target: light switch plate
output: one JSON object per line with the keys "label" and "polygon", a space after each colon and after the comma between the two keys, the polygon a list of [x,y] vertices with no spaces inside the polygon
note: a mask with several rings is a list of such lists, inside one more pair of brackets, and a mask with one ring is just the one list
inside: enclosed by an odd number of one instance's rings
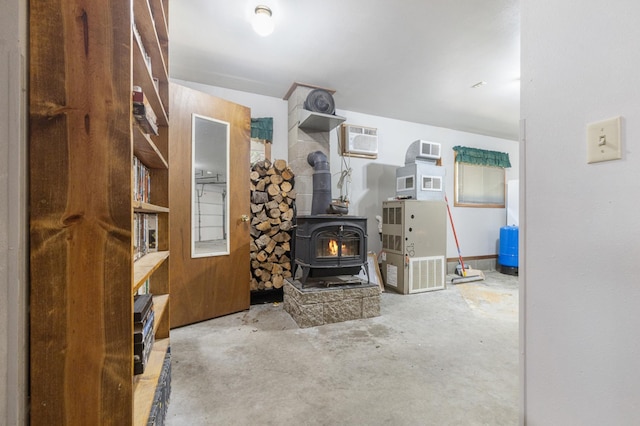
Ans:
{"label": "light switch plate", "polygon": [[621,117],[616,117],[587,125],[587,163],[592,163],[612,160],[621,159]]}

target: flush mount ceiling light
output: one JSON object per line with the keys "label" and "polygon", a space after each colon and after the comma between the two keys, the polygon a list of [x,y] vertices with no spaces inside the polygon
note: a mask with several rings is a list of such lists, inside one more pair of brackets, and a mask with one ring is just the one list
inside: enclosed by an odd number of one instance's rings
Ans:
{"label": "flush mount ceiling light", "polygon": [[267,6],[263,5],[258,5],[255,9],[255,14],[252,21],[252,26],[255,32],[261,36],[267,36],[272,33],[274,29],[274,25],[272,17],[272,13],[271,9]]}
{"label": "flush mount ceiling light", "polygon": [[479,88],[486,85],[488,83],[485,81],[481,81],[471,86],[471,88]]}

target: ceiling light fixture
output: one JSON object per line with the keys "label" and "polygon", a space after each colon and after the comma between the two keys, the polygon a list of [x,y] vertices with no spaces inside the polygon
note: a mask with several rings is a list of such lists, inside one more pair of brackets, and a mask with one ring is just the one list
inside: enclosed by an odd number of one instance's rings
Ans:
{"label": "ceiling light fixture", "polygon": [[486,85],[488,83],[485,81],[481,81],[471,86],[471,88],[479,88]]}
{"label": "ceiling light fixture", "polygon": [[267,6],[263,5],[258,5],[255,9],[255,14],[252,21],[252,26],[255,32],[261,36],[267,36],[272,33],[274,29],[274,25],[272,17],[272,13],[271,9]]}

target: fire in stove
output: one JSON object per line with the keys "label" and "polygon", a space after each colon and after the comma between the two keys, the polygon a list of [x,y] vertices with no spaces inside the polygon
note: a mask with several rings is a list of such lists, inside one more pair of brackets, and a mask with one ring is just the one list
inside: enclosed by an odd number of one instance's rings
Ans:
{"label": "fire in stove", "polygon": [[332,233],[327,233],[331,236],[323,235],[319,236],[316,254],[317,258],[340,257],[350,257],[359,256],[359,247],[360,249],[359,238],[357,235],[350,235],[347,233],[337,236]]}
{"label": "fire in stove", "polygon": [[[333,256],[337,256],[338,254],[338,244],[336,240],[331,239],[328,244],[329,254]],[[345,247],[343,243],[343,245],[343,250]]]}
{"label": "fire in stove", "polygon": [[[340,248],[338,243],[339,242],[334,239],[330,239],[328,243],[327,250],[328,248],[328,254],[331,256],[338,256],[340,253],[343,257],[344,256],[351,256],[352,254],[349,249],[348,245],[346,243],[342,243]],[[341,249],[341,250],[339,254],[339,248]]]}
{"label": "fire in stove", "polygon": [[308,277],[326,277],[342,275],[357,275],[363,267],[368,277],[368,269],[366,253],[367,241],[365,217],[327,215],[297,216],[297,227],[295,237],[295,251],[296,271],[302,268],[302,275],[299,280],[304,284]]}

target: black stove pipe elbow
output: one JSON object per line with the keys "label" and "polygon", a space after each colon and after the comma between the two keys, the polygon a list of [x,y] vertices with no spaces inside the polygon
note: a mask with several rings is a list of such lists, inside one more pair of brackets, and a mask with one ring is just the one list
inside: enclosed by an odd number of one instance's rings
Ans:
{"label": "black stove pipe elbow", "polygon": [[313,181],[313,189],[311,215],[327,214],[331,203],[331,176],[327,157],[322,151],[316,151],[309,154],[307,158],[307,163],[314,168]]}

